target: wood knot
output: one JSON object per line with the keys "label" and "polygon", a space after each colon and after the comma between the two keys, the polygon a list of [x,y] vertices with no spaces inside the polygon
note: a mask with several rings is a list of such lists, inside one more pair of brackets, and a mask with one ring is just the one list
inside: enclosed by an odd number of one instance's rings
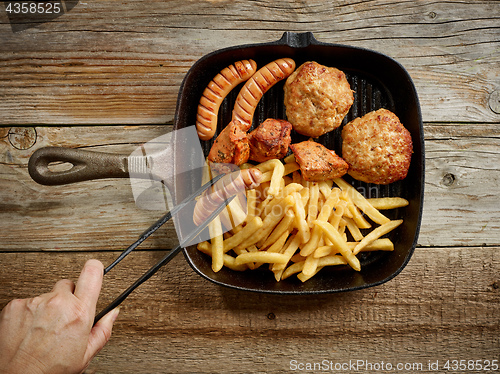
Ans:
{"label": "wood knot", "polygon": [[496,89],[490,94],[489,99],[489,106],[491,110],[495,113],[500,114],[500,89]]}
{"label": "wood knot", "polygon": [[30,148],[36,143],[37,135],[35,128],[29,127],[11,127],[8,133],[8,138],[11,145],[15,148],[21,150],[25,150]]}
{"label": "wood knot", "polygon": [[4,138],[8,137],[9,129],[9,128],[4,127],[0,127],[0,139],[3,138]]}
{"label": "wood knot", "polygon": [[267,317],[269,320],[273,320],[277,317],[276,316],[275,314],[271,312],[271,313],[268,314]]}
{"label": "wood knot", "polygon": [[442,183],[445,186],[450,186],[455,183],[456,178],[453,174],[449,173],[447,173],[443,176]]}

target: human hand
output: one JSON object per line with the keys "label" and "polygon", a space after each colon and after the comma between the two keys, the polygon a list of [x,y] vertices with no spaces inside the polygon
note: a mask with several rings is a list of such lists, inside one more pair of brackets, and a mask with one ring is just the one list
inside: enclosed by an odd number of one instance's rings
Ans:
{"label": "human hand", "polygon": [[0,315],[0,373],[46,374],[44,373],[80,373],[86,368],[94,356],[101,350],[111,337],[112,327],[118,315],[118,308],[111,311],[92,327],[95,315],[96,305],[102,285],[103,273],[103,264],[97,260],[88,260],[83,268],[76,285],[72,281],[65,279],[57,282],[51,292],[29,299],[14,300],[5,306]]}

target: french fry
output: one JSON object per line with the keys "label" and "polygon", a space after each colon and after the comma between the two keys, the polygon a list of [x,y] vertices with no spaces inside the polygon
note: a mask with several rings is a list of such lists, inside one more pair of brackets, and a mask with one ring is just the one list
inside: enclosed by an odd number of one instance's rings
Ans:
{"label": "french fry", "polygon": [[319,259],[318,263],[318,267],[333,266],[342,265],[346,265],[348,264],[346,260],[343,256],[337,255],[330,255]]}
{"label": "french fry", "polygon": [[301,194],[297,193],[293,194],[295,202],[293,208],[295,215],[295,226],[297,229],[302,243],[306,243],[310,238],[311,234],[306,220],[306,215]]}
{"label": "french fry", "polygon": [[292,208],[289,208],[285,214],[283,218],[267,238],[260,246],[261,248],[265,248],[269,246],[273,243],[277,241],[280,236],[286,231],[291,232],[294,223],[295,215]]}
{"label": "french fry", "polygon": [[247,191],[246,195],[247,199],[247,216],[246,220],[248,221],[251,217],[257,216],[256,211],[258,198],[257,197],[257,191],[256,189],[252,189]]}
{"label": "french fry", "polygon": [[[322,268],[323,267],[320,267],[316,266],[312,272],[306,274],[304,271],[304,268],[306,268],[306,263],[304,263],[304,267],[302,271],[302,272],[297,275],[297,278],[303,282],[305,282],[311,278],[319,272]],[[307,263],[307,260],[306,261]]]}
{"label": "french fry", "polygon": [[[380,238],[382,239],[377,239],[360,250],[360,252],[381,251],[394,251],[394,245],[390,239],[386,238]],[[335,255],[339,253],[337,249],[334,245],[324,245],[326,246],[321,246],[316,249],[313,256],[317,258],[322,258],[331,255]],[[347,242],[347,244],[351,250],[355,250],[354,249],[359,242]]]}
{"label": "french fry", "polygon": [[352,218],[355,222],[358,227],[364,229],[371,228],[371,224],[365,219],[359,210],[355,205],[346,190],[343,190],[340,196],[347,204],[347,208],[344,212],[344,216],[348,218]]}
{"label": "french fry", "polygon": [[270,182],[272,178],[273,172],[273,170],[268,170],[270,171],[267,171],[262,174],[261,183]]}
{"label": "french fry", "polygon": [[284,175],[287,175],[292,173],[295,171],[299,170],[299,164],[295,162],[290,162],[292,163],[285,163],[284,168]]}
{"label": "french fry", "polygon": [[281,252],[290,233],[290,232],[291,231],[287,230],[281,234],[278,238],[266,251],[266,252],[271,253],[281,253]]}
{"label": "french fry", "polygon": [[302,261],[294,263],[285,269],[283,273],[282,274],[281,279],[283,280],[289,277],[294,274],[299,273],[302,271],[304,264],[305,260],[303,261]]}
{"label": "french fry", "polygon": [[[237,247],[233,249],[233,252],[237,255],[239,255],[243,253],[252,252],[257,252],[258,250],[258,248],[254,245],[253,245],[246,248],[241,248]],[[249,268],[247,269],[253,270],[259,267],[262,263],[258,264],[256,263],[246,263],[248,264],[244,264]]]}
{"label": "french fry", "polygon": [[212,263],[212,269],[215,273],[221,270],[224,264],[223,237],[221,222],[218,216],[209,223],[209,231],[211,239]]}
{"label": "french fry", "polygon": [[[374,240],[372,243],[366,245],[365,247],[360,250],[360,252],[381,251],[393,251],[394,249],[394,245],[392,241],[388,238],[382,238]],[[353,242],[348,242],[348,245],[353,249],[359,243]]]}
{"label": "french fry", "polygon": [[[232,270],[239,271],[244,271],[248,268],[246,264],[240,265],[235,265],[235,258],[227,254],[224,254],[223,261],[224,259],[224,266]],[[197,248],[199,250],[203,253],[208,254],[206,255],[212,256],[212,251],[211,244],[205,241],[206,242],[202,242],[198,243]]]}
{"label": "french fry", "polygon": [[283,254],[279,253],[275,253],[264,251],[259,251],[257,252],[251,252],[243,253],[237,256],[235,260],[235,265],[240,265],[252,262],[273,263],[285,263],[289,259]]}
{"label": "french fry", "polygon": [[285,169],[283,163],[279,160],[275,159],[271,159],[260,164],[255,167],[264,173],[272,169],[272,175],[270,181],[269,191],[267,193],[271,196],[275,196],[278,194],[281,181],[283,177]]}
{"label": "french fry", "polygon": [[246,208],[244,209],[240,204],[240,203],[239,199],[235,198],[228,204],[226,208],[229,214],[229,216],[231,224],[231,229],[243,223],[246,219],[247,215]]}
{"label": "french fry", "polygon": [[267,216],[272,209],[281,202],[282,199],[302,189],[304,187],[299,184],[295,183],[291,183],[280,191],[278,196],[268,202],[263,208],[262,213],[263,217]]}
{"label": "french fry", "polygon": [[313,276],[316,272],[318,265],[318,263],[319,259],[314,257],[315,256],[307,256],[303,266],[302,272],[305,276],[309,276],[309,277]]}
{"label": "french fry", "polygon": [[353,219],[347,217],[343,217],[344,221],[346,222],[346,226],[355,241],[359,241],[363,239],[363,235],[361,232],[359,228],[356,224]]}
{"label": "french fry", "polygon": [[327,199],[332,192],[332,188],[325,182],[327,181],[322,181],[318,183],[319,185],[319,189],[322,196],[326,199]]}
{"label": "french fry", "polygon": [[333,181],[343,190],[348,191],[349,196],[352,200],[355,205],[362,211],[373,221],[378,224],[382,225],[389,222],[390,220],[371,205],[366,198],[353,187],[341,178],[334,178]]}
{"label": "french fry", "polygon": [[319,225],[322,229],[324,233],[333,243],[338,249],[341,254],[347,261],[350,266],[356,271],[360,271],[360,263],[356,256],[353,253],[342,236],[330,223],[316,220],[313,224]]}
{"label": "french fry", "polygon": [[[295,234],[291,236],[290,237],[285,244],[284,247],[283,251],[281,253],[285,254],[289,259],[290,262],[291,260],[293,255],[294,255],[298,248],[300,243],[300,237],[297,237],[299,236]],[[286,264],[274,264],[272,268],[272,271],[276,272],[274,271],[284,270],[286,266]]]}
{"label": "french fry", "polygon": [[287,156],[282,160],[286,163],[284,164],[290,163],[292,163],[296,162],[295,156],[292,152],[291,154]]}
{"label": "french fry", "polygon": [[376,209],[381,210],[387,210],[399,208],[409,205],[409,201],[403,198],[399,197],[386,197],[382,198],[371,198],[366,200]]}
{"label": "french fry", "polygon": [[290,260],[294,263],[305,261],[306,258],[300,255],[300,253],[295,253],[297,254],[294,254]]}
{"label": "french fry", "polygon": [[317,218],[318,212],[319,187],[318,183],[311,183],[309,188],[310,192],[309,201],[307,207],[307,217],[306,219],[310,228],[314,227],[313,226],[312,222]]}
{"label": "french fry", "polygon": [[[331,255],[333,256],[328,256],[318,259],[317,266],[314,272],[310,273],[311,274],[306,274],[304,270],[299,274],[296,276],[303,282],[304,282],[311,278],[315,275],[322,269],[327,266],[333,266],[346,265],[348,264],[345,258],[341,256],[337,255]],[[304,263],[304,269],[306,265]]]}
{"label": "french fry", "polygon": [[243,243],[239,244],[240,247],[244,248],[257,243],[261,240],[267,238],[267,237],[283,217],[288,209],[289,208],[294,205],[295,198],[291,195],[283,199],[282,199],[280,203],[274,207],[270,214],[267,215],[263,221],[262,227],[253,234],[250,238],[246,239]]}
{"label": "french fry", "polygon": [[335,209],[330,216],[329,220],[328,220],[331,225],[336,229],[338,229],[341,220],[344,214],[345,210],[347,210],[347,204],[348,203],[343,200],[336,205]]}
{"label": "french fry", "polygon": [[229,238],[225,239],[223,243],[224,252],[227,252],[232,249],[236,247],[253,234],[259,229],[263,226],[263,222],[261,218],[256,216],[251,219],[241,230]]}
{"label": "french fry", "polygon": [[390,221],[378,227],[372,231],[367,235],[357,244],[352,253],[355,254],[359,253],[365,246],[371,243],[376,239],[377,239],[391,231],[400,225],[404,220],[393,220],[395,221]]}

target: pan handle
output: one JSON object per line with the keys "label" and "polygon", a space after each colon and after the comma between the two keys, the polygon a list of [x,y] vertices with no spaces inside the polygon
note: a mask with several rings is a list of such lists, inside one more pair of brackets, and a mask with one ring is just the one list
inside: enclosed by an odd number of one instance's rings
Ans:
{"label": "pan handle", "polygon": [[[43,185],[60,185],[96,179],[109,178],[125,178],[129,176],[127,156],[101,152],[97,152],[61,147],[43,147],[34,152],[29,161],[28,166],[29,173],[33,180]],[[73,164],[71,168],[67,170],[55,171],[49,168],[50,164],[60,162]]]}
{"label": "pan handle", "polygon": [[301,33],[291,32],[288,31],[283,33],[282,37],[275,44],[286,45],[295,48],[304,48],[310,45],[321,44],[314,36],[313,32],[305,32]]}

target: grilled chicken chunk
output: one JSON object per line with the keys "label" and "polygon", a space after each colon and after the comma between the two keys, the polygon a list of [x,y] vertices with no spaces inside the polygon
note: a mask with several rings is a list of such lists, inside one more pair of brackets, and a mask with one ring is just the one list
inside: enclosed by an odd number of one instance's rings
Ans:
{"label": "grilled chicken chunk", "polygon": [[213,144],[208,156],[208,161],[215,163],[231,163],[236,165],[240,165],[248,161],[250,150],[248,137],[246,132],[242,131],[237,121],[231,121],[221,132]]}
{"label": "grilled chicken chunk", "polygon": [[280,159],[286,156],[291,140],[291,135],[292,125],[288,121],[276,119],[267,119],[249,134],[250,150],[250,159],[259,162],[263,162],[272,159]]}
{"label": "grilled chicken chunk", "polygon": [[310,140],[299,143],[290,145],[296,160],[299,165],[302,176],[307,181],[312,181],[316,182],[340,177],[346,174],[348,169],[348,164],[332,150],[328,149],[319,143]]}

